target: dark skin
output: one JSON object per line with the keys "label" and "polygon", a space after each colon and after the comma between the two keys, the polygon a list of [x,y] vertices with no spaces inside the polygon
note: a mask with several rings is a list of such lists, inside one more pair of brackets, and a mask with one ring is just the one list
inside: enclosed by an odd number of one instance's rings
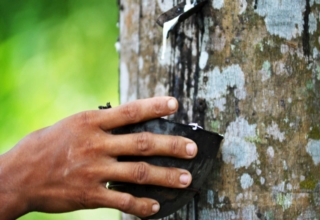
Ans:
{"label": "dark skin", "polygon": [[143,100],[139,100],[110,109],[82,112],[64,119],[49,127],[33,132],[20,141],[17,145],[8,152],[0,156],[0,213],[1,219],[15,219],[29,212],[34,211],[52,213],[68,212],[81,209],[91,209],[103,207],[114,208],[124,212],[143,217],[152,215],[159,211],[159,205],[157,201],[147,198],[136,198],[131,195],[107,189],[105,184],[109,181],[121,181],[142,184],[149,184],[175,188],[186,188],[191,182],[191,176],[188,171],[176,168],[170,168],[158,167],[141,162],[118,162],[117,157],[123,155],[140,155],[144,156],[159,155],[190,159],[197,155],[197,147],[193,141],[182,137],[147,133],[120,135],[111,135],[110,130],[125,125],[173,114],[178,110],[178,104],[175,98],[169,97],[158,97]]}

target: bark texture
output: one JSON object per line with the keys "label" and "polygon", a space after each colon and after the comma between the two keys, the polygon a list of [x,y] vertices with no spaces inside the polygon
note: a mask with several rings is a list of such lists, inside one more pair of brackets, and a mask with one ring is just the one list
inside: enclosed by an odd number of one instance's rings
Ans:
{"label": "bark texture", "polygon": [[[171,34],[164,61],[160,59],[162,50],[162,29],[155,24],[157,17],[183,0],[120,0],[120,94],[122,103],[140,98],[162,95],[171,95],[176,97],[180,104],[179,112],[171,118],[175,121],[185,123],[196,122],[208,130],[223,134],[225,138],[215,166],[198,199],[166,219],[320,219],[320,41],[320,0],[209,0],[202,10],[177,26]],[[134,219],[125,215],[124,219]]]}

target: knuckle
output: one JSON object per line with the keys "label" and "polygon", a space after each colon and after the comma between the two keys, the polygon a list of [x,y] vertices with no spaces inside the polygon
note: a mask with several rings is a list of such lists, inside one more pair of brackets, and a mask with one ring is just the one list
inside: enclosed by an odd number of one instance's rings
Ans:
{"label": "knuckle", "polygon": [[154,147],[151,143],[150,138],[150,133],[146,132],[142,132],[144,133],[139,133],[137,136],[137,145],[138,151],[144,153],[142,152],[146,152],[150,150]]}
{"label": "knuckle", "polygon": [[134,203],[134,199],[131,195],[127,194],[125,194],[120,198],[119,203],[119,209],[124,212],[129,212],[132,207],[133,207]]}
{"label": "knuckle", "polygon": [[179,152],[179,142],[177,137],[175,137],[171,139],[170,148],[171,152],[173,155],[177,155]]}
{"label": "knuckle", "polygon": [[95,145],[94,144],[92,140],[89,139],[85,141],[85,143],[86,149],[90,150],[94,148]]}
{"label": "knuckle", "polygon": [[161,115],[162,111],[162,106],[161,102],[158,102],[158,101],[154,103],[152,107],[153,112],[157,115]]}
{"label": "knuckle", "polygon": [[175,180],[175,174],[173,169],[169,168],[166,173],[166,179],[168,186],[174,186],[176,181]]}
{"label": "knuckle", "polygon": [[133,175],[134,179],[136,182],[141,184],[142,183],[146,183],[148,179],[148,170],[147,166],[148,166],[147,164],[143,162],[139,162],[139,164],[138,162],[134,169]]}
{"label": "knuckle", "polygon": [[146,202],[142,202],[141,204],[140,211],[140,215],[143,216],[147,216],[149,213],[148,204]]}
{"label": "knuckle", "polygon": [[85,191],[81,191],[78,197],[78,201],[82,209],[83,208],[87,208],[89,207],[90,197],[89,193],[88,193]]}
{"label": "knuckle", "polygon": [[129,103],[131,104],[127,104],[122,108],[121,112],[124,116],[125,118],[132,122],[133,122],[137,121],[139,117],[139,109],[138,105],[134,103]]}
{"label": "knuckle", "polygon": [[98,175],[97,171],[97,167],[93,166],[91,165],[93,164],[87,164],[83,165],[87,167],[84,167],[85,172],[84,174],[84,178],[87,182],[91,182],[94,181],[94,180],[97,176]]}
{"label": "knuckle", "polygon": [[90,111],[87,111],[79,113],[78,117],[78,121],[80,125],[81,126],[86,126],[91,124],[92,122],[92,112]]}
{"label": "knuckle", "polygon": [[78,157],[80,156],[84,156],[88,158],[95,157],[100,154],[103,150],[100,148],[102,148],[99,143],[95,143],[97,142],[89,138],[86,140],[80,140],[83,142],[78,146],[80,146],[77,150],[77,152],[71,151],[70,152],[74,154],[74,155]]}

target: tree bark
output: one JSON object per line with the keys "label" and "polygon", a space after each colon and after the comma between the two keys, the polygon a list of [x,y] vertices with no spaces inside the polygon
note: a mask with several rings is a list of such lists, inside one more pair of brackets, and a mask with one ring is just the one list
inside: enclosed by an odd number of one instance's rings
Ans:
{"label": "tree bark", "polygon": [[[313,219],[320,218],[320,55],[320,0],[210,0],[201,11],[177,26],[171,34],[166,52],[165,59],[161,60],[162,44],[162,29],[155,22],[158,16],[184,0],[135,0],[127,1],[121,0],[120,5],[120,42],[121,46],[120,59],[120,94],[122,103],[132,100],[160,95],[170,95],[178,98],[180,106],[179,112],[170,118],[178,122],[187,123],[196,122],[208,130],[223,134],[225,139],[213,170],[197,199],[166,219]],[[134,219],[126,215],[125,219]]]}

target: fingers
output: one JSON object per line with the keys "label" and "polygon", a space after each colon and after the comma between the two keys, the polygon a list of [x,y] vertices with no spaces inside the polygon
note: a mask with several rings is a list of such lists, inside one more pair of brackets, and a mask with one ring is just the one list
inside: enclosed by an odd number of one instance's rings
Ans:
{"label": "fingers", "polygon": [[126,193],[117,192],[117,191],[110,190],[103,188],[105,189],[101,189],[99,203],[104,207],[114,208],[126,213],[131,214],[142,217],[146,217],[154,214],[158,212],[160,208],[159,203],[156,201],[151,199],[145,198],[138,198]]}
{"label": "fingers", "polygon": [[172,114],[176,111],[178,107],[178,103],[176,99],[171,97],[154,97],[156,98],[143,99],[139,100],[119,106],[115,108],[109,109],[106,111],[100,111],[96,114],[98,114],[98,119],[100,127],[104,130],[110,130],[114,128],[143,121],[168,115]]}
{"label": "fingers", "polygon": [[127,182],[139,184],[157,185],[165,187],[176,188],[184,188],[190,185],[192,178],[191,174],[186,170],[176,168],[160,167],[156,166],[143,162],[119,162],[111,164],[109,169],[105,172],[106,178],[104,181],[114,181]]}
{"label": "fingers", "polygon": [[124,155],[143,156],[150,156],[154,155],[167,156],[171,156],[179,158],[184,158],[189,159],[194,157],[197,153],[197,147],[195,143],[191,140],[183,137],[173,136],[154,134],[147,132],[143,132],[141,133],[121,135],[113,135],[111,139],[109,134],[105,140],[105,146],[107,146],[108,155],[116,157]]}

